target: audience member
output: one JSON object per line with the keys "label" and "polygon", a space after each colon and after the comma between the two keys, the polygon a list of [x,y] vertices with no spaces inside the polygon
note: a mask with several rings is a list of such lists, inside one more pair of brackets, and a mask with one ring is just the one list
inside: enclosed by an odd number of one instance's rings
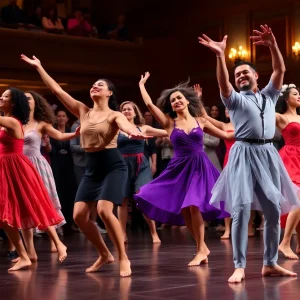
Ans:
{"label": "audience member", "polygon": [[128,29],[125,22],[125,17],[124,15],[120,15],[117,20],[117,24],[112,26],[111,27],[108,31],[108,38],[114,40],[124,41],[128,41],[129,40],[129,36]]}
{"label": "audience member", "polygon": [[46,32],[53,33],[59,34],[64,32],[64,27],[61,20],[58,16],[58,14],[56,8],[50,8],[47,13],[42,19],[42,25]]}
{"label": "audience member", "polygon": [[32,28],[41,29],[43,28],[42,21],[43,16],[42,14],[42,10],[41,6],[37,6],[33,15],[28,18],[29,27]]}
{"label": "audience member", "polygon": [[1,12],[1,18],[2,22],[7,25],[11,25],[13,27],[18,27],[23,26],[27,23],[26,19],[26,15],[24,11],[17,5],[17,1],[15,0],[9,0],[9,4],[6,6],[2,7]]}
{"label": "audience member", "polygon": [[84,37],[88,37],[92,36],[93,31],[93,27],[91,25],[85,18],[82,10],[81,9],[77,9],[74,13],[74,17],[70,18],[68,21],[67,29],[67,33],[70,35]]}

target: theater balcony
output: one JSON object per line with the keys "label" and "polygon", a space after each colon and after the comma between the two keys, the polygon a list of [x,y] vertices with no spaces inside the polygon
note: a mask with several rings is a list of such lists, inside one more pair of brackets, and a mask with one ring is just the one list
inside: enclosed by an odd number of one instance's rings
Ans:
{"label": "theater balcony", "polygon": [[119,88],[125,90],[137,84],[139,76],[143,70],[140,69],[143,46],[139,44],[88,38],[75,37],[64,35],[58,35],[31,31],[0,28],[1,51],[0,66],[0,86],[1,92],[9,86],[15,86],[25,90],[31,89],[44,93],[48,93],[47,89],[41,81],[36,71],[32,69],[29,65],[20,60],[20,55],[23,54],[30,56],[34,55],[39,58],[45,68],[55,80],[62,84],[67,91],[72,92],[88,91],[95,80],[102,77],[107,77],[113,81]]}

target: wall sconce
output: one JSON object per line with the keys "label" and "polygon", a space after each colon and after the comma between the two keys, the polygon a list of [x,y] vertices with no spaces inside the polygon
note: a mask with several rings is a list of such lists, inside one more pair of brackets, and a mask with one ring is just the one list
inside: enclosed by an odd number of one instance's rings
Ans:
{"label": "wall sconce", "polygon": [[292,50],[295,55],[298,56],[300,52],[300,43],[299,42],[295,42],[294,46],[292,46]]}
{"label": "wall sconce", "polygon": [[241,46],[239,46],[238,50],[234,48],[231,48],[229,54],[229,59],[233,61],[237,60],[238,59],[245,59],[248,55],[248,54],[247,50],[243,49],[243,47]]}

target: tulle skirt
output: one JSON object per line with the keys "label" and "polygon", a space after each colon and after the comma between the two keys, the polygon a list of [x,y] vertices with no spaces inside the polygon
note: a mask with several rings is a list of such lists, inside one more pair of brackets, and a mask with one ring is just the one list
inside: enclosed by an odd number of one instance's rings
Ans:
{"label": "tulle skirt", "polygon": [[225,201],[225,210],[232,214],[234,206],[251,203],[254,210],[262,210],[258,198],[260,195],[255,194],[255,186],[259,185],[266,198],[271,201],[276,205],[280,204],[282,216],[283,215],[300,206],[299,195],[300,197],[300,188],[292,182],[275,147],[271,144],[259,145],[251,145],[247,143],[240,142],[236,142],[231,149],[228,162],[212,191],[212,197],[209,203],[218,208],[223,203],[219,201]]}
{"label": "tulle skirt", "polygon": [[[57,212],[63,219],[63,221],[56,225],[55,228],[58,228],[66,224],[65,218],[64,217],[61,211],[61,206],[57,192],[54,178],[53,173],[51,167],[45,158],[41,155],[39,156],[31,156],[27,158],[32,162],[32,163],[40,175],[49,195],[53,205],[55,208]],[[40,232],[39,228],[36,232]]]}
{"label": "tulle skirt", "polygon": [[63,218],[58,213],[53,205],[48,193],[40,176],[35,168],[25,155],[21,154],[0,154],[0,178],[1,182],[0,187],[0,225],[6,224],[21,229],[27,229],[37,227],[41,230],[43,230],[50,226],[56,225],[62,222]]}

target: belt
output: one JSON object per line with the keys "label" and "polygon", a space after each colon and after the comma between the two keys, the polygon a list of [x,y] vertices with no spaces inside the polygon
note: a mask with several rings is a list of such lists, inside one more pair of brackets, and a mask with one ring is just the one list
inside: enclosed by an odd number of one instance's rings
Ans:
{"label": "belt", "polygon": [[136,157],[137,161],[137,167],[136,176],[137,176],[140,170],[141,165],[143,161],[144,153],[139,153],[135,154],[122,154],[123,157]]}
{"label": "belt", "polygon": [[255,138],[235,138],[236,141],[240,141],[245,142],[252,144],[263,144],[272,143],[273,141],[273,139],[269,139]]}

